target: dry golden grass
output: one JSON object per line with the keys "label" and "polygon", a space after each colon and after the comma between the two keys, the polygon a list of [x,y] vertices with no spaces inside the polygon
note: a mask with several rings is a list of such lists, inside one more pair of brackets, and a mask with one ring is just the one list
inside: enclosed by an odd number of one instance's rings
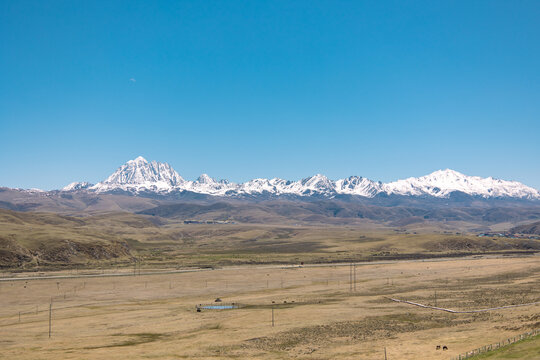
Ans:
{"label": "dry golden grass", "polygon": [[[264,359],[383,359],[386,346],[388,359],[445,359],[474,348],[510,337],[540,326],[539,306],[522,307],[479,314],[450,314],[387,301],[387,296],[434,304],[437,290],[437,305],[459,309],[467,309],[510,304],[540,299],[540,263],[538,257],[511,257],[433,261],[417,261],[358,265],[356,291],[350,292],[349,265],[318,266],[297,268],[273,266],[241,266],[178,274],[15,281],[0,283],[0,327],[1,357],[8,359],[214,359],[218,358],[233,359],[251,358]],[[248,305],[240,309],[195,311],[195,304],[212,302],[216,297]],[[48,305],[53,298],[52,339],[48,339]],[[449,351],[436,350],[436,345],[448,345]],[[271,326],[272,306],[275,313],[275,327]]]}

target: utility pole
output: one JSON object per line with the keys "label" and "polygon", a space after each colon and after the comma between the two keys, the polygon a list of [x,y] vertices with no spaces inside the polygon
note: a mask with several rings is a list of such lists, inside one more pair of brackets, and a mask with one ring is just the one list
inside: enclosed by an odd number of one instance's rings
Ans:
{"label": "utility pole", "polygon": [[48,337],[51,338],[52,322],[52,298],[51,300],[49,310],[49,328]]}
{"label": "utility pole", "polygon": [[272,326],[273,328],[275,324],[274,319],[274,307],[272,307]]}
{"label": "utility pole", "polygon": [[354,264],[354,292],[356,292],[356,264]]}
{"label": "utility pole", "polygon": [[353,289],[352,278],[353,267],[351,262],[349,272],[350,291],[351,293]]}

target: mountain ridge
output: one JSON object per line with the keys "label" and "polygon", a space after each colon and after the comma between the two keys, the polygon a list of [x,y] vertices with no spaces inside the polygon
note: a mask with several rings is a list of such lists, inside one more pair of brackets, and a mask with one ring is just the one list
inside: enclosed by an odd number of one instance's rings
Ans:
{"label": "mountain ridge", "polygon": [[150,192],[158,194],[168,194],[186,191],[204,195],[232,197],[269,195],[320,196],[331,198],[341,195],[347,195],[371,198],[381,194],[406,196],[448,198],[453,192],[460,192],[468,195],[486,198],[512,198],[540,200],[540,191],[519,182],[496,179],[491,177],[483,178],[476,176],[469,176],[450,169],[436,171],[425,176],[408,178],[385,183],[358,176],[352,176],[343,179],[331,180],[321,173],[297,181],[293,181],[276,178],[269,179],[259,178],[242,183],[233,183],[226,180],[217,180],[203,173],[196,181],[183,179],[169,164],[155,161],[150,162],[140,156],[133,160],[130,160],[121,166],[105,180],[93,185],[86,182],[73,182],[60,190],[65,192],[84,191],[103,193],[120,191],[135,194]]}

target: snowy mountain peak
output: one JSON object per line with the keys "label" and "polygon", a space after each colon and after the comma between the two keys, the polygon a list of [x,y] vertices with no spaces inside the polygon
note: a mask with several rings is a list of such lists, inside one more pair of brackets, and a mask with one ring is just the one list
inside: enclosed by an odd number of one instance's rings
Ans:
{"label": "snowy mountain peak", "polygon": [[148,162],[144,157],[140,156],[137,157],[137,158],[133,160],[129,160],[128,163],[148,163]]}
{"label": "snowy mountain peak", "polygon": [[462,178],[467,176],[457,171],[451,169],[447,169],[441,170],[443,169],[432,172],[432,173],[425,176],[423,177],[438,178]]}
{"label": "snowy mountain peak", "polygon": [[154,161],[150,162],[140,156],[134,160],[130,160],[119,168],[110,176],[105,180],[93,186],[92,189],[99,192],[111,191],[112,190],[135,191],[147,190],[154,191],[170,191],[182,184],[186,181],[168,164]]}

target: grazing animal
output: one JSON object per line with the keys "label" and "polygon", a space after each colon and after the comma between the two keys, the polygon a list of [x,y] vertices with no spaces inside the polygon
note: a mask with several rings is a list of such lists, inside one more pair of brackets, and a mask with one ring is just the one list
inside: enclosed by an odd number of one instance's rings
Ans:
{"label": "grazing animal", "polygon": [[441,348],[440,344],[439,346],[438,344],[436,347],[436,350],[440,350]]}

